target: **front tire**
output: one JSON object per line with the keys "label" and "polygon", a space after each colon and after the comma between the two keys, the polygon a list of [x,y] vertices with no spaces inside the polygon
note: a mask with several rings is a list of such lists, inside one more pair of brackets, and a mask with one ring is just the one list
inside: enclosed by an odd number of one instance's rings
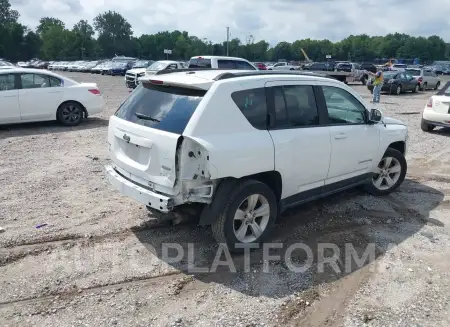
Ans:
{"label": "front tire", "polygon": [[214,199],[219,203],[224,203],[219,210],[220,214],[212,223],[212,230],[214,237],[218,243],[225,243],[230,251],[235,252],[243,252],[246,245],[261,243],[270,232],[275,222],[278,212],[277,200],[271,188],[265,184],[255,180],[243,180],[232,190],[231,194],[223,195],[227,197],[227,202],[222,199]]}
{"label": "front tire", "polygon": [[59,106],[57,113],[57,121],[66,126],[75,126],[79,124],[83,118],[84,112],[84,110],[80,104],[75,102],[67,102]]}
{"label": "front tire", "polygon": [[437,90],[440,86],[440,82],[437,82],[436,86],[435,86],[434,90]]}
{"label": "front tire", "polygon": [[379,163],[369,182],[365,186],[366,191],[374,195],[380,196],[389,194],[399,187],[404,180],[407,170],[407,164],[404,155],[399,151],[392,148],[388,148]]}
{"label": "front tire", "polygon": [[391,90],[391,94],[392,93],[396,95],[400,95],[402,91],[402,89],[401,85],[396,85],[394,91],[392,92]]}
{"label": "front tire", "polygon": [[431,132],[435,127],[434,125],[428,124],[422,117],[421,122],[421,127],[422,131],[427,132]]}

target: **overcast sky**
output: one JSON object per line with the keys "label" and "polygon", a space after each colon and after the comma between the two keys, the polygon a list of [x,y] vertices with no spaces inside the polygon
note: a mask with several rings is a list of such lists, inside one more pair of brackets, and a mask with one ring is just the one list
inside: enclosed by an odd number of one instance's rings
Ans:
{"label": "overcast sky", "polygon": [[132,26],[135,37],[145,33],[150,34],[165,30],[184,30],[200,38],[206,38],[214,42],[220,42],[226,39],[226,26],[230,27],[231,37],[238,37],[245,41],[246,36],[251,34],[256,41],[264,39],[273,45],[280,41],[292,41],[305,38],[340,40],[352,34],[384,35],[393,31],[418,36],[440,35],[446,42],[450,42],[450,0],[410,0],[406,1],[390,0],[190,0],[128,0],[10,0],[12,7],[20,12],[21,22],[31,28],[35,28],[39,19],[44,16],[57,17],[66,23],[66,27],[70,28],[81,19],[87,19],[91,24],[93,18],[99,13],[109,10],[117,11],[125,17]]}

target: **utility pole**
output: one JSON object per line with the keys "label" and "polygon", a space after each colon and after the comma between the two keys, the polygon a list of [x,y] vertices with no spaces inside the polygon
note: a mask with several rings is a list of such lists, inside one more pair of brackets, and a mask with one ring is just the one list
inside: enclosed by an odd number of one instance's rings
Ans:
{"label": "utility pole", "polygon": [[229,27],[226,27],[227,31],[227,35],[226,48],[226,56],[229,56]]}

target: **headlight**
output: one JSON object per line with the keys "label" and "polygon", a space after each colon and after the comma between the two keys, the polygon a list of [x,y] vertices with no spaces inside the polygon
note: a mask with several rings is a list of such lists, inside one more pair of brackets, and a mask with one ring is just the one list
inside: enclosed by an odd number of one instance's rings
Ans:
{"label": "headlight", "polygon": [[145,76],[145,72],[141,72],[143,73],[140,73],[136,76],[140,77]]}
{"label": "headlight", "polygon": [[395,82],[395,80],[394,79],[390,79],[390,81],[389,79],[387,83],[391,84]]}

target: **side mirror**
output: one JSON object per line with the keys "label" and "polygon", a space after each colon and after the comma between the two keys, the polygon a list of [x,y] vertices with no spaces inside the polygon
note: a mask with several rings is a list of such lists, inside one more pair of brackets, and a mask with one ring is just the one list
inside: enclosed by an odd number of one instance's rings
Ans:
{"label": "side mirror", "polygon": [[376,123],[380,122],[382,118],[382,114],[380,110],[376,109],[371,109],[370,111],[369,118],[369,122],[372,123]]}

